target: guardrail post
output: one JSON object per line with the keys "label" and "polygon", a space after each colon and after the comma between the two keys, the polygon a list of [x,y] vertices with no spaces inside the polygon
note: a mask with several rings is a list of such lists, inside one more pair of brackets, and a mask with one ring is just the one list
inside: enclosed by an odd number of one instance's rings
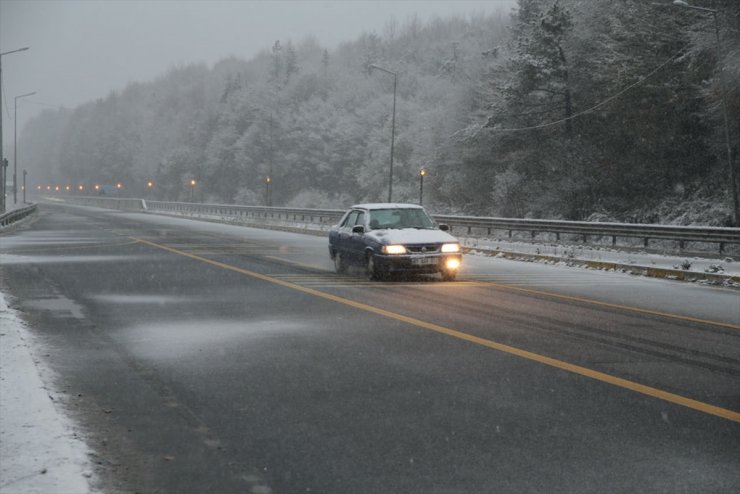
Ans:
{"label": "guardrail post", "polygon": [[618,236],[614,235],[612,237],[612,246],[616,246],[616,241],[617,237]]}

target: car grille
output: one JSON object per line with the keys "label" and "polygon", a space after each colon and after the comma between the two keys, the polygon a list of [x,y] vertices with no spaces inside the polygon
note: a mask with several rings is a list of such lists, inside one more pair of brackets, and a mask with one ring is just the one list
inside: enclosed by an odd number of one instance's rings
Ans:
{"label": "car grille", "polygon": [[416,245],[406,245],[407,251],[414,253],[436,253],[440,251],[440,246],[436,244],[420,244]]}

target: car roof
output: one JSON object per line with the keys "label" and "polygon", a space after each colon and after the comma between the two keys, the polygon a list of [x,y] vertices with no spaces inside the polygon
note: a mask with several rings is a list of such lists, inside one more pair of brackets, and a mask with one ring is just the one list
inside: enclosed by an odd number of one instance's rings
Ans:
{"label": "car roof", "polygon": [[365,204],[361,204],[353,205],[351,209],[379,210],[377,209],[423,209],[422,207],[416,204],[400,203],[367,203]]}

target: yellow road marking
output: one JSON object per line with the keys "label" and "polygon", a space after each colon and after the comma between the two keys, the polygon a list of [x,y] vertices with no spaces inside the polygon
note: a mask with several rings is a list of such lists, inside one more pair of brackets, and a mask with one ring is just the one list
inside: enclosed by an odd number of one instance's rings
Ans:
{"label": "yellow road marking", "polygon": [[[361,310],[409,324],[421,328],[493,349],[612,385],[718,417],[740,423],[740,412],[719,407],[608,374],[538,354],[449,328],[410,317],[307,287],[210,259],[142,239],[131,237],[135,241],[166,251],[268,282]],[[523,291],[539,293],[535,290],[523,289]],[[688,320],[701,321],[687,318]]]}
{"label": "yellow road marking", "polygon": [[268,255],[269,256],[262,256],[265,258],[270,259],[284,263],[312,270],[323,270],[323,266],[316,265],[310,264],[306,264],[295,261],[290,260]]}

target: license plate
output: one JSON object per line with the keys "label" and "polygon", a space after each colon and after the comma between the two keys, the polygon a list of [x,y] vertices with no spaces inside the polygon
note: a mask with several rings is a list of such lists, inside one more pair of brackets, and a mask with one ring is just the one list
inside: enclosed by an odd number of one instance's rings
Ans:
{"label": "license plate", "polygon": [[412,264],[415,265],[431,265],[439,263],[436,257],[421,257],[419,258],[412,258]]}

